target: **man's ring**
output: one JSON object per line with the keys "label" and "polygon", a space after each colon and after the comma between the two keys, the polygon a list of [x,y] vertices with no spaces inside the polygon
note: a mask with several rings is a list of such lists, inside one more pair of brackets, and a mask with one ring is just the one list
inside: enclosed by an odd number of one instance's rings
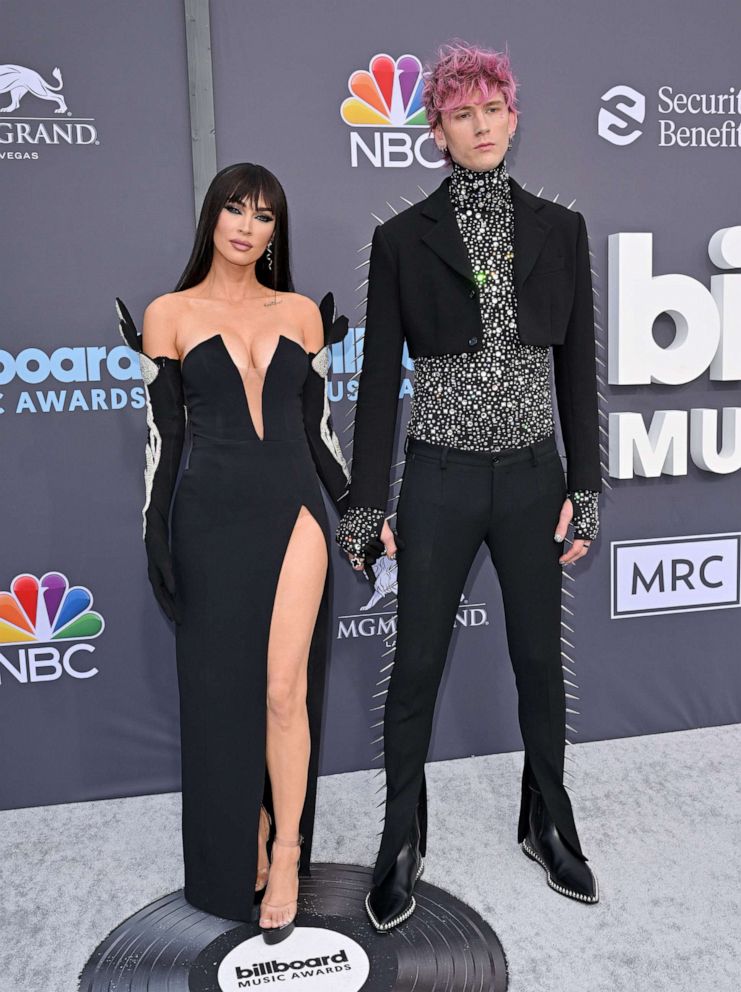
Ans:
{"label": "man's ring", "polygon": [[353,568],[357,569],[363,566],[363,559],[355,556],[350,557],[350,562]]}

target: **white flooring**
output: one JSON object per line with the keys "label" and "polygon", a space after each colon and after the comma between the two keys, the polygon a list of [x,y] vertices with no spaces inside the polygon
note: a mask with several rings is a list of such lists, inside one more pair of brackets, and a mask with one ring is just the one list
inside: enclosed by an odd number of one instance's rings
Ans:
{"label": "white flooring", "polygon": [[[542,870],[523,856],[515,842],[521,754],[508,754],[437,763],[429,766],[430,828],[425,880],[448,890],[478,910],[497,932],[508,958],[512,992],[739,992],[741,983],[741,725],[571,746],[572,793],[582,844],[600,881],[601,901],[595,908],[569,901],[547,888]],[[0,992],[74,992],[82,967],[97,944],[124,919],[154,899],[181,886],[179,793],[0,812],[0,858],[2,905],[0,928]],[[370,771],[322,778],[320,785],[314,856],[316,860],[371,864],[377,849],[382,810],[377,808],[379,779]]]}

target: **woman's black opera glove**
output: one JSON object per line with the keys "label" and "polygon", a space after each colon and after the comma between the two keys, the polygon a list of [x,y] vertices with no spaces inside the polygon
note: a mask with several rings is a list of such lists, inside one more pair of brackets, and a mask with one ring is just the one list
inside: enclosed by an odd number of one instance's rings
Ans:
{"label": "woman's black opera glove", "polygon": [[147,424],[148,432],[146,448],[145,479],[146,496],[143,511],[143,532],[148,564],[148,574],[156,599],[170,621],[180,622],[181,618],[176,596],[174,575],[169,543],[169,523],[170,507],[180,464],[185,432],[185,408],[180,364],[179,360],[166,357],[151,358],[143,352],[141,338],[127,309],[121,300],[116,298],[116,306],[120,332],[127,346],[138,353],[147,403]]}
{"label": "woman's black opera glove", "polygon": [[319,306],[324,332],[324,346],[315,354],[309,353],[310,365],[303,391],[303,415],[305,432],[318,475],[340,515],[347,503],[350,475],[340,444],[332,424],[328,391],[328,376],[332,345],[342,340],[348,331],[348,319],[345,315],[336,316],[333,294],[328,293],[322,300]]}

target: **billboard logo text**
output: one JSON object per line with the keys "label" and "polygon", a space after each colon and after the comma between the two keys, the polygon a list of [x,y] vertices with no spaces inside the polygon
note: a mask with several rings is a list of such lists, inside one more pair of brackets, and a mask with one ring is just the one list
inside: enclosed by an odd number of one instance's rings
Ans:
{"label": "billboard logo text", "polygon": [[[709,289],[694,277],[679,273],[653,274],[653,238],[651,233],[616,233],[608,237],[609,293],[608,301],[609,383],[619,385],[651,384],[678,385],[691,382],[708,369],[710,381],[741,382],[741,274],[729,271],[711,277]],[[609,472],[612,477],[625,479],[637,476],[687,475],[688,454],[699,469],[718,474],[729,474],[741,470],[741,406],[728,406],[719,411],[709,408],[657,410],[647,428],[642,413],[630,411],[612,412],[609,417]],[[741,267],[741,225],[716,230],[708,242],[708,256],[719,269],[732,270]],[[663,314],[669,314],[675,326],[674,340],[668,347],[659,345],[652,334],[655,321]]]}

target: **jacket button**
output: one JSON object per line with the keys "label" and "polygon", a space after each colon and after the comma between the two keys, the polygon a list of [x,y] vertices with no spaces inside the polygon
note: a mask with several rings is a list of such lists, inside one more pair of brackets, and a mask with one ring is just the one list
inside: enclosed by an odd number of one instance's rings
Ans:
{"label": "jacket button", "polygon": [[478,343],[478,339],[477,337],[473,337],[469,339],[469,346],[473,347],[477,345]]}
{"label": "jacket button", "polygon": [[476,297],[477,293],[477,289],[478,288],[474,287],[470,290],[469,294],[470,298],[472,298]]}

